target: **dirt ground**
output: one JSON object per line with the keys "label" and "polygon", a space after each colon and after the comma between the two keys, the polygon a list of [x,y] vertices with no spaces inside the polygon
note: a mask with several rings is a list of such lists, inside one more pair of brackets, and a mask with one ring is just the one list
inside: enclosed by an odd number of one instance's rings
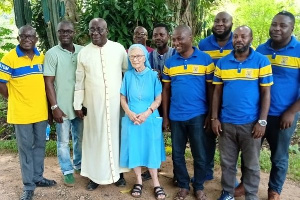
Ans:
{"label": "dirt ground", "polygon": [[[58,182],[57,186],[50,188],[36,188],[35,193],[34,200],[97,200],[125,200],[134,199],[129,192],[135,181],[133,172],[126,173],[125,176],[127,183],[126,187],[120,188],[113,185],[102,185],[93,191],[87,191],[85,188],[88,182],[88,179],[77,174],[75,175],[76,183],[74,187],[67,187],[63,185],[63,181],[56,157],[47,157],[45,160],[45,172],[44,174],[46,178],[54,179]],[[22,193],[22,186],[20,170],[18,159],[18,155],[14,154],[0,154],[0,200],[14,200],[18,199]],[[160,172],[159,179],[167,194],[167,199],[173,199],[174,196],[178,189],[172,185],[171,179],[172,175],[172,163],[170,157],[168,157],[166,162],[162,163],[162,171]],[[215,168],[215,179],[205,183],[205,193],[210,200],[215,200],[219,197],[221,190],[220,180],[221,176],[220,168]],[[300,200],[300,183],[287,180],[285,184],[281,197],[282,200]],[[267,200],[267,192],[268,174],[264,173],[261,173],[261,181],[259,191],[259,198],[263,200]],[[141,200],[150,199],[155,200],[151,180],[150,180],[143,183],[144,187]],[[188,169],[190,174],[192,174],[192,160],[187,160]],[[191,192],[187,199],[188,200],[195,199]],[[237,198],[237,200],[241,200],[245,198]]]}

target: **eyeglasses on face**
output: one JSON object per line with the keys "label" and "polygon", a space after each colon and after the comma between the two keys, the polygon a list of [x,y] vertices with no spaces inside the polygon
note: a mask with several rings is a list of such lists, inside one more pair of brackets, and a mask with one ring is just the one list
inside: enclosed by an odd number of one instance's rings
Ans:
{"label": "eyeglasses on face", "polygon": [[92,33],[96,33],[96,32],[100,34],[103,34],[106,30],[106,28],[89,28],[89,32]]}
{"label": "eyeglasses on face", "polygon": [[131,60],[138,59],[136,60],[141,60],[141,58],[145,55],[130,55],[129,58]]}
{"label": "eyeglasses on face", "polygon": [[58,32],[60,35],[65,34],[69,35],[75,32],[72,30],[58,30]]}
{"label": "eyeglasses on face", "polygon": [[35,35],[31,35],[21,34],[20,33],[19,38],[22,40],[28,39],[32,41],[36,39],[36,36]]}
{"label": "eyeglasses on face", "polygon": [[138,37],[143,37],[147,36],[147,34],[143,32],[139,33],[141,32],[135,32],[134,35]]}

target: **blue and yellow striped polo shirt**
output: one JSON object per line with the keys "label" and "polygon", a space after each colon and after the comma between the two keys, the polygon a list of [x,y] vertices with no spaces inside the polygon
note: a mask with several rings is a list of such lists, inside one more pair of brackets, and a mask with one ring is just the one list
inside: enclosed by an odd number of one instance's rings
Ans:
{"label": "blue and yellow striped polo shirt", "polygon": [[229,40],[227,42],[224,47],[220,47],[218,43],[217,42],[216,37],[213,35],[211,35],[199,41],[198,48],[206,53],[210,55],[213,60],[213,61],[216,66],[217,61],[221,58],[229,54],[234,48],[233,49],[232,38],[233,34],[231,32]]}
{"label": "blue and yellow striped polo shirt", "polygon": [[270,38],[266,43],[260,45],[257,49],[257,51],[267,56],[270,61],[272,66],[272,70],[274,78],[274,84],[271,88],[271,103],[269,113],[269,115],[274,116],[279,116],[285,111],[294,103],[299,99],[300,77],[300,42],[296,40],[296,39],[293,35],[290,42],[286,47],[279,50],[275,50],[270,46],[271,42]]}
{"label": "blue and yellow striped polo shirt", "polygon": [[188,58],[183,58],[177,53],[167,60],[164,67],[162,77],[162,82],[171,82],[171,95],[170,112],[169,116],[171,120],[178,121],[185,121],[197,116],[207,113],[207,103],[206,82],[212,82],[213,72],[215,67],[212,60],[209,55],[193,47],[194,51],[192,55]]}
{"label": "blue and yellow striped polo shirt", "polygon": [[213,84],[223,84],[223,94],[220,118],[220,121],[224,123],[241,124],[245,124],[253,122],[258,119],[260,112],[260,86],[269,86],[273,84],[272,69],[269,61],[266,57],[250,48],[250,54],[247,59],[241,62],[235,59],[233,51],[228,55],[220,59],[217,64],[213,80]]}
{"label": "blue and yellow striped polo shirt", "polygon": [[12,50],[7,54],[3,57],[0,63],[0,82],[7,84],[8,92],[8,105],[7,122],[13,124],[28,124],[42,121],[47,120],[48,116],[47,101],[46,97],[45,86],[43,76],[43,67],[44,55],[39,53],[35,47],[34,52],[35,54],[32,60],[22,52],[18,45],[16,48]]}

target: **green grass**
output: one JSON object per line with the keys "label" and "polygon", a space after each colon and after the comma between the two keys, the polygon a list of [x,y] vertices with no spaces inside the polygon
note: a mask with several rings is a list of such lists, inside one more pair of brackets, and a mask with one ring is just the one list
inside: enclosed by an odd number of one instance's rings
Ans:
{"label": "green grass", "polygon": [[[0,143],[0,152],[3,153],[17,153],[18,151],[17,146],[15,138],[14,140],[1,140]],[[46,146],[46,150],[45,155],[48,156],[56,156],[57,154],[56,141],[50,140],[51,141],[47,141]]]}

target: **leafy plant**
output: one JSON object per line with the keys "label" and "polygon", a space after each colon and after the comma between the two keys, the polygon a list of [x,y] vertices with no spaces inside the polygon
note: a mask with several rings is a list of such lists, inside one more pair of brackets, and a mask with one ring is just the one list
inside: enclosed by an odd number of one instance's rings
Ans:
{"label": "leafy plant", "polygon": [[148,31],[148,36],[152,35],[152,30],[155,23],[162,22],[170,24],[171,20],[172,14],[171,10],[169,10],[165,1],[161,0],[137,0],[133,1],[123,0],[93,0],[88,2],[86,1],[81,1],[80,5],[82,10],[84,10],[80,17],[80,20],[77,26],[77,35],[76,39],[79,44],[85,44],[89,42],[88,31],[88,25],[90,21],[94,18],[99,17],[105,19],[108,25],[109,33],[109,38],[122,44],[126,47],[129,47],[132,43],[133,31],[136,26],[144,26]]}
{"label": "leafy plant", "polygon": [[12,39],[11,37],[12,31],[12,30],[7,28],[1,27],[0,28],[0,48],[2,51],[0,53],[0,61],[4,55],[5,52],[7,52],[12,49],[15,48],[15,45],[9,42],[6,41]]}

